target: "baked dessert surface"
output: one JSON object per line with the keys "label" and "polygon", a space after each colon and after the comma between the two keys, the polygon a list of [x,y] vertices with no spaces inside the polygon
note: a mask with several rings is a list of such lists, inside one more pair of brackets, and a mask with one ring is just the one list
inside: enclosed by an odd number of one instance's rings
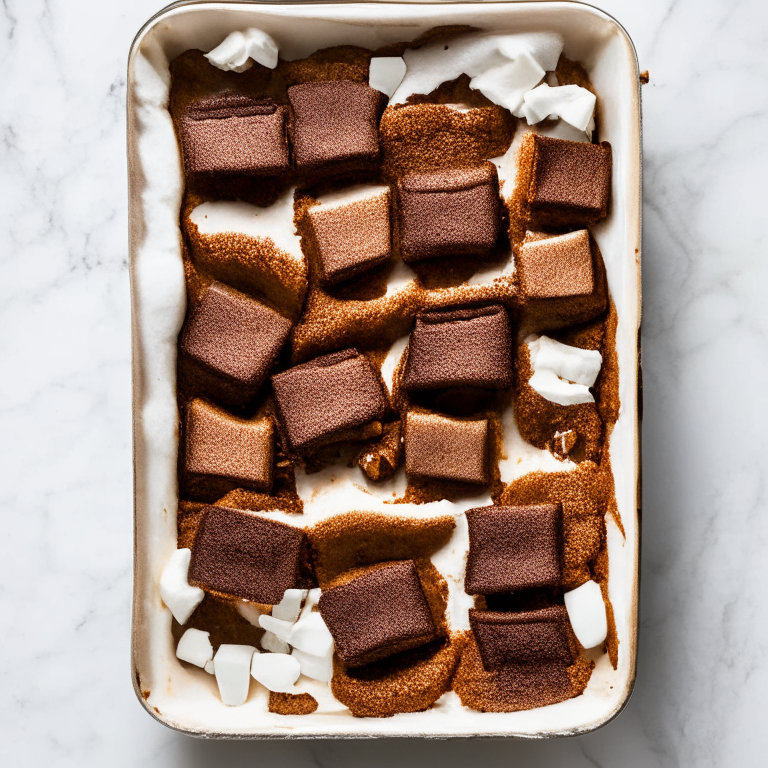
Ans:
{"label": "baked dessert surface", "polygon": [[[187,584],[205,594],[186,622],[173,624],[179,643],[186,627],[209,633],[213,674],[220,650],[232,646],[294,659],[301,675],[328,683],[335,698],[357,716],[384,716],[427,709],[452,689],[465,707],[497,713],[540,707],[581,694],[595,664],[573,631],[565,596],[590,583],[598,585],[606,618],[605,650],[616,665],[617,640],[607,588],[606,514],[617,515],[608,448],[609,432],[618,415],[618,374],[615,350],[616,312],[608,293],[602,254],[588,228],[610,213],[611,145],[553,138],[530,131],[522,138],[514,174],[501,180],[495,160],[506,154],[524,123],[474,89],[463,76],[402,105],[387,105],[386,95],[368,85],[372,52],[348,47],[321,51],[305,60],[233,73],[216,70],[199,51],[186,51],[172,65],[171,111],[185,161],[186,185],[181,219],[189,309],[179,342],[178,397],[181,424],[179,548],[191,550]],[[391,499],[392,513],[356,512],[315,521],[296,479],[355,462],[362,481],[381,482],[404,473],[407,487]],[[284,206],[300,239],[299,259],[266,237],[228,231],[211,234],[195,222],[195,211],[229,199],[266,211]],[[502,421],[511,410],[522,439],[563,461],[563,472],[535,472],[505,483],[498,468],[505,449]],[[475,601],[460,628],[446,579],[430,560],[454,535],[457,517],[470,527],[463,593]],[[310,693],[286,690],[252,667],[252,676],[270,690],[269,711],[297,716],[318,711]],[[427,520],[398,513],[398,507],[445,502],[455,504],[455,514]],[[579,66],[561,59],[559,84],[589,84]],[[486,507],[461,507],[481,489],[489,498]],[[389,374],[386,365],[401,339],[407,343]]]}

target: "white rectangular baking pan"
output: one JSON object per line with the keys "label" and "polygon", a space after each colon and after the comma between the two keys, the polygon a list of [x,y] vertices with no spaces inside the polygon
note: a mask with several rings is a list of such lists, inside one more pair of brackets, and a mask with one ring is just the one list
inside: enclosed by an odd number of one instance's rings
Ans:
{"label": "white rectangular baking pan", "polygon": [[[192,2],[174,3],[147,22],[133,42],[128,65],[128,134],[130,265],[132,290],[135,538],[132,649],[132,677],[137,696],[153,718],[178,731],[205,737],[256,738],[415,736],[434,737],[505,736],[536,738],[585,733],[605,725],[624,708],[635,682],[639,567],[639,462],[638,375],[639,371],[641,192],[641,124],[638,68],[633,44],[621,26],[606,13],[578,2],[377,3],[322,3]],[[431,711],[378,719],[356,719],[346,712],[291,716],[269,714],[263,694],[238,707],[222,705],[212,677],[183,668],[176,659],[170,630],[171,616],[159,597],[158,578],[176,544],[176,460],[178,435],[175,378],[176,341],[186,311],[178,213],[183,189],[181,164],[167,103],[170,80],[168,62],[188,48],[211,49],[233,30],[257,26],[277,39],[283,58],[300,58],[329,45],[354,44],[371,48],[416,37],[432,27],[457,24],[500,32],[555,31],[565,36],[564,54],[585,64],[601,101],[600,138],[613,146],[613,210],[608,219],[593,229],[606,262],[610,291],[619,313],[617,343],[620,368],[621,412],[610,441],[617,500],[626,536],[608,519],[609,587],[620,642],[618,670],[613,670],[605,654],[600,656],[585,695],[545,708],[506,714],[479,713],[462,707],[454,693],[445,694]]]}

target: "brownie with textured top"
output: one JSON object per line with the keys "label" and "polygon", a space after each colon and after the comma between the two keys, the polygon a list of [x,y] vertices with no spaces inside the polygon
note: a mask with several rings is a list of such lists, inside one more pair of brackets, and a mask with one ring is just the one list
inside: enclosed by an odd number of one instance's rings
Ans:
{"label": "brownie with textured top", "polygon": [[571,227],[593,224],[607,216],[610,194],[612,167],[612,151],[609,143],[593,144],[543,136],[532,133],[525,137],[521,153],[523,166],[530,161],[527,201],[537,222],[554,226]]}
{"label": "brownie with textured top", "polygon": [[287,108],[266,97],[256,98],[231,92],[225,92],[192,103],[181,117],[180,129],[185,168],[188,174],[217,174],[260,176],[279,176],[290,169],[290,156],[287,133]]}
{"label": "brownie with textured top", "polygon": [[409,174],[400,179],[397,186],[399,247],[402,259],[408,263],[452,255],[466,255],[483,256],[489,254],[497,241],[501,227],[497,171],[490,162],[481,166],[466,168],[437,170]]}
{"label": "brownie with textured top", "polygon": [[346,80],[329,80],[295,85],[288,88],[288,98],[293,111],[292,142],[296,169],[300,171],[312,171],[323,170],[332,175],[352,170],[365,170],[375,168],[379,158],[378,122],[387,100],[384,94],[363,83]]}
{"label": "brownie with textured top", "polygon": [[269,490],[272,486],[274,429],[272,420],[268,418],[247,420],[236,417],[201,399],[194,399],[186,406],[184,467],[185,471],[195,476],[208,476],[230,480],[238,487],[260,490]]}
{"label": "brownie with textured top", "polygon": [[465,579],[465,590],[470,594],[492,594],[559,585],[562,578],[562,506],[558,504],[542,504],[527,506],[490,506],[471,509],[466,512],[469,531],[469,549]]}
{"label": "brownie with textured top", "polygon": [[430,390],[454,387],[475,387],[483,389],[498,389],[510,386],[513,380],[512,361],[512,335],[509,317],[505,308],[499,304],[481,308],[426,312],[418,315],[411,335],[403,385],[408,390]]}
{"label": "brownie with textured top", "polygon": [[546,299],[589,296],[593,293],[595,286],[592,252],[588,230],[580,230],[559,236],[551,236],[538,233],[527,233],[517,259],[517,269],[521,296],[530,299]]}
{"label": "brownie with textured top", "polygon": [[194,542],[189,570],[189,582],[204,589],[263,604],[278,604],[283,597],[285,590],[297,587],[301,576],[302,559],[306,556],[307,544],[305,533],[301,529],[239,510],[209,505],[205,510]]}
{"label": "brownie with textured top", "polygon": [[337,654],[344,664],[350,667],[360,666],[427,643],[435,639],[438,633],[418,576],[417,568],[411,559],[374,569],[346,583],[322,592],[319,603],[319,611],[333,637]]}
{"label": "brownie with textured top", "polygon": [[221,384],[221,392],[215,392],[228,401],[247,400],[256,393],[263,382],[288,336],[292,323],[260,302],[221,283],[214,282],[205,290],[199,302],[192,307],[181,335],[181,352],[208,372]]}
{"label": "brownie with textured top", "polygon": [[411,477],[429,478],[476,484],[486,484],[488,480],[488,419],[461,419],[451,418],[432,413],[411,412],[407,413],[404,440],[406,473]]}
{"label": "brownie with textured top", "polygon": [[381,420],[385,414],[386,402],[379,377],[366,356],[352,348],[322,356],[271,377],[279,416],[290,448],[298,452],[311,450],[319,446],[350,439],[360,439],[381,434]]}
{"label": "brownie with textured top", "polygon": [[469,619],[484,666],[487,670],[494,670],[509,664],[525,663],[536,664],[555,662],[569,664],[574,660],[569,640],[567,611],[563,606],[552,606],[538,610],[516,613],[470,610]]}
{"label": "brownie with textured top", "polygon": [[333,197],[329,196],[326,203],[321,197],[320,204],[309,209],[307,215],[311,239],[316,255],[316,264],[320,282],[326,285],[333,285],[388,261],[391,255],[390,214],[390,193],[386,186],[371,186],[350,189],[347,202],[335,202]]}

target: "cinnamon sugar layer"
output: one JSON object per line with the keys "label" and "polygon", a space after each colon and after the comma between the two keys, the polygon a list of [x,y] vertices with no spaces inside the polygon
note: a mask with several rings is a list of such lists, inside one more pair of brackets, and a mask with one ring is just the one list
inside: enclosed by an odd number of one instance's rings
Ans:
{"label": "cinnamon sugar layer", "polygon": [[[543,414],[541,403],[531,402],[520,381],[527,381],[523,349],[516,362],[518,424],[524,432],[527,412],[537,425],[523,435],[533,444],[557,452],[553,437],[560,427],[578,436],[565,453],[584,461],[570,473],[529,475],[504,488],[494,468],[493,499],[498,504],[562,502],[564,510],[565,585],[570,588],[594,577],[602,586],[609,615],[608,650],[615,667],[617,642],[607,590],[608,575],[604,515],[615,506],[609,460],[602,450],[608,430],[618,414],[618,375],[615,352],[615,313],[603,316],[608,293],[600,250],[593,244],[594,291],[566,300],[520,296],[517,276],[508,275],[473,286],[466,281],[485,267],[502,264],[519,245],[531,223],[528,201],[513,201],[503,208],[505,235],[486,260],[448,256],[438,268],[403,265],[395,232],[393,256],[363,276],[345,275],[338,287],[323,286],[314,273],[307,214],[323,191],[319,180],[292,170],[281,179],[265,181],[261,188],[241,183],[226,185],[226,195],[268,204],[288,184],[298,184],[294,209],[305,258],[299,261],[268,240],[234,233],[203,235],[188,217],[198,203],[223,196],[218,182],[189,182],[181,225],[186,236],[190,298],[196,294],[199,284],[217,279],[255,297],[298,324],[276,370],[349,346],[382,352],[397,339],[410,332],[417,312],[498,303],[505,305],[520,329],[550,330],[595,319],[609,340],[603,343],[604,370],[595,388],[598,403],[588,413]],[[473,638],[454,634],[425,648],[411,650],[351,672],[337,662],[331,689],[355,716],[383,716],[429,708],[453,684],[464,705],[485,711],[513,711],[553,703],[582,693],[594,665],[583,657],[566,668],[516,669],[490,679],[481,666]],[[411,104],[385,110],[380,124],[381,170],[365,177],[350,175],[346,181],[395,182],[409,172],[446,168],[466,168],[505,153],[515,131],[515,119],[498,106],[479,106],[464,113],[438,104]],[[419,574],[431,607],[445,630],[445,583],[427,558],[450,539],[455,524],[452,517],[416,521],[403,516],[359,512],[333,517],[309,529],[318,582],[326,587],[383,562],[414,557],[419,564]],[[366,82],[370,53],[352,47],[323,50],[300,62],[282,62],[272,74],[257,66],[242,80],[208,73],[188,92],[187,79],[205,70],[196,54],[184,54],[175,64],[173,114],[210,90],[237,81],[251,94],[266,93],[278,104],[286,105],[288,86],[327,80]],[[299,511],[291,460],[279,451],[274,491],[270,494],[235,488],[218,503],[239,509]],[[401,460],[399,420],[384,425],[380,451],[374,443],[363,443],[358,454],[370,477],[387,477]],[[273,693],[269,710],[286,714],[310,713],[317,704],[313,699]],[[439,482],[422,487],[411,484],[406,500],[419,502],[454,497],[449,485]],[[190,505],[179,518],[179,546],[192,543],[199,511]],[[498,400],[487,412],[493,439],[493,466],[500,452]],[[259,394],[259,412],[274,412],[270,389]],[[466,83],[455,83],[438,98],[466,95]]]}

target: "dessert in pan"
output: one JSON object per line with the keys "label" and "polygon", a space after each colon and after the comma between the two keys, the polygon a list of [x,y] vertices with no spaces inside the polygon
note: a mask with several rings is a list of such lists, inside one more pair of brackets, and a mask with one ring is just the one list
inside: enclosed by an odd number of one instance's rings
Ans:
{"label": "dessert in pan", "polygon": [[[498,34],[442,29],[374,51],[351,46],[324,48],[301,60],[283,60],[270,36],[254,28],[232,34],[212,51],[187,50],[171,62],[170,110],[184,162],[185,186],[180,221],[188,309],[178,343],[177,393],[180,418],[178,547],[159,580],[180,662],[214,678],[222,703],[236,707],[266,688],[269,712],[287,716],[332,711],[373,718],[427,710],[445,696],[479,712],[511,712],[550,705],[583,694],[600,654],[617,664],[618,640],[608,590],[606,515],[617,517],[608,441],[618,414],[617,316],[592,226],[611,215],[611,145],[600,141],[600,102],[582,65],[562,55],[563,40],[555,33]],[[509,473],[523,444],[536,459],[534,472]]]}

